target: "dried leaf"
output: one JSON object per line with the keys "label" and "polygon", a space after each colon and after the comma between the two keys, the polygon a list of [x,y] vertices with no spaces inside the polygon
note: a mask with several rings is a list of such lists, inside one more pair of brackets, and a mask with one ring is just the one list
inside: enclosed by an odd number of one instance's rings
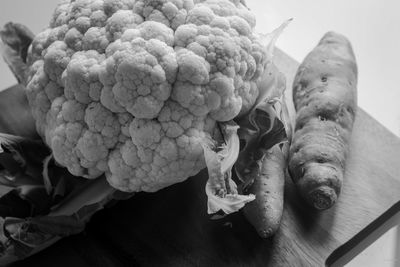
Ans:
{"label": "dried leaf", "polygon": [[261,41],[261,42],[265,47],[266,53],[271,57],[273,56],[273,52],[275,48],[276,43],[278,39],[283,32],[283,31],[290,23],[293,19],[294,18],[290,18],[283,22],[279,27],[275,29],[270,33],[264,34],[266,33],[259,33],[258,36]]}
{"label": "dried leaf", "polygon": [[208,213],[211,214],[222,211],[226,214],[230,214],[239,210],[247,203],[254,200],[254,195],[242,195],[238,194],[236,183],[231,178],[231,170],[238,157],[240,145],[239,139],[237,134],[238,126],[233,122],[229,122],[227,123],[221,123],[221,129],[224,137],[225,143],[218,152],[214,151],[215,147],[211,147],[213,142],[206,141],[202,144],[209,177],[205,189],[208,199]]}

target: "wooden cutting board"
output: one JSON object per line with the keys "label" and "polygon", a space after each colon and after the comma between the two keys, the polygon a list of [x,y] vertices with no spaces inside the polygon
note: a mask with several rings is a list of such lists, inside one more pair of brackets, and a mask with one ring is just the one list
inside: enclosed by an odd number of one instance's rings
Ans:
{"label": "wooden cutting board", "polygon": [[[46,250],[13,266],[182,266],[324,266],[327,262],[331,264],[368,237],[372,232],[400,209],[400,140],[359,108],[355,124],[342,194],[337,204],[328,211],[317,212],[307,207],[297,194],[291,180],[286,176],[285,207],[281,228],[272,239],[261,240],[240,212],[221,220],[211,220],[206,212],[206,197],[204,191],[207,175],[204,171],[182,183],[151,194],[140,193],[129,200],[123,201],[96,214],[84,233],[64,239]],[[287,75],[289,88],[292,82],[298,63],[279,50],[276,53],[276,61],[281,70]],[[286,94],[291,97],[291,87]]]}

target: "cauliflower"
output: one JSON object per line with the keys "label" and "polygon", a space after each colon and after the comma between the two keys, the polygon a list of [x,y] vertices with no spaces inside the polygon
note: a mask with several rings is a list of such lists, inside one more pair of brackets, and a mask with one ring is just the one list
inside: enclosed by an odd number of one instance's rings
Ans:
{"label": "cauliflower", "polygon": [[143,191],[152,192],[181,181],[196,174],[206,166],[204,141],[218,138],[218,123],[227,122],[250,111],[260,94],[257,84],[271,57],[253,30],[255,26],[255,16],[238,0],[65,0],[58,5],[47,29],[37,35],[34,39],[28,56],[29,74],[27,85],[27,95],[36,123],[37,130],[52,150],[55,160],[75,175],[92,179],[105,174],[110,185],[119,190],[129,192]]}

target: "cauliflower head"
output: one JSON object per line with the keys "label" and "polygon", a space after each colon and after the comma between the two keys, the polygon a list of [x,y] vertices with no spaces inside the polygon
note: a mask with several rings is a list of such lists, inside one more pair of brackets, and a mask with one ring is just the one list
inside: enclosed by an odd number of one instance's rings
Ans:
{"label": "cauliflower head", "polygon": [[215,134],[218,122],[228,121],[249,111],[254,104],[259,94],[256,84],[269,61],[269,56],[253,31],[256,17],[238,0],[68,0],[60,3],[54,12],[48,28],[35,37],[28,56],[29,72],[27,96],[35,118],[37,130],[52,150],[56,161],[67,168],[74,175],[93,179],[104,174],[112,187],[127,192],[142,191],[153,192],[197,174],[205,165],[202,144],[205,138],[212,138]]}

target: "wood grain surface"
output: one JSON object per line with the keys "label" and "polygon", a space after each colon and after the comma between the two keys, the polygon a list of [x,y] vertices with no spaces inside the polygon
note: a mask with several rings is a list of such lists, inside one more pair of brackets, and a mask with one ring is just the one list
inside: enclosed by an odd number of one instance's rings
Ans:
{"label": "wood grain surface", "polygon": [[[359,108],[355,124],[342,193],[337,204],[327,211],[319,212],[310,209],[299,197],[290,179],[286,177],[284,214],[280,229],[272,239],[261,240],[244,218],[242,214],[238,213],[220,220],[211,220],[206,212],[206,197],[204,190],[207,175],[205,171],[181,183],[152,194],[140,193],[130,199],[109,207],[95,215],[84,233],[66,238],[40,253],[10,266],[142,266],[253,266],[324,266],[328,257],[369,225],[400,200],[400,140]],[[291,84],[298,64],[279,50],[276,53],[276,61],[280,68],[288,77],[288,96],[291,95]]]}

